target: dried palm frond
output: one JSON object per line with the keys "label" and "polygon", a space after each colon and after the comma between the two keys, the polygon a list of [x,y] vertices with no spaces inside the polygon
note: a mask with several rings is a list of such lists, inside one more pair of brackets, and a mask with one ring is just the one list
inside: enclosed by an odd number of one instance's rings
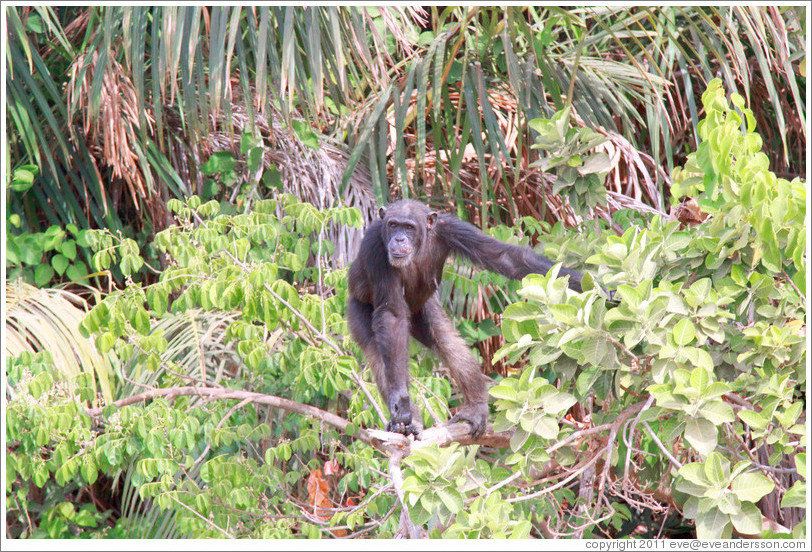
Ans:
{"label": "dried palm frond", "polygon": [[111,357],[98,352],[93,341],[81,335],[79,325],[86,313],[87,303],[80,297],[70,292],[53,289],[39,289],[18,279],[14,282],[6,282],[6,320],[5,324],[6,344],[5,354],[10,357],[20,355],[23,351],[38,352],[46,351],[50,353],[56,369],[68,380],[82,373],[88,373],[94,376],[94,390],[97,383],[105,401],[109,403],[113,400],[112,368]]}
{"label": "dried palm frond", "polygon": [[226,339],[228,325],[239,316],[235,313],[192,309],[187,311],[166,315],[151,324],[150,335],[162,335],[167,341],[166,350],[161,353],[161,365],[153,372],[143,372],[143,360],[134,358],[123,364],[121,369],[125,381],[116,399],[122,399],[143,391],[145,386],[157,386],[160,379],[167,373],[193,384],[220,385],[224,379],[237,376],[243,362],[237,353],[235,342]]}
{"label": "dried palm frond", "polygon": [[[136,142],[140,127],[135,88],[125,68],[112,57],[104,56],[104,62],[100,62],[98,50],[77,56],[68,70],[69,79],[66,88],[69,121],[80,116],[80,129],[97,165],[96,172],[101,173],[98,163],[110,168],[112,179],[121,179],[126,184],[134,209],[139,212],[142,202],[148,202],[151,195],[147,181],[141,167],[141,160],[133,147]],[[147,127],[146,132],[152,135],[154,122],[147,112],[144,117]],[[72,139],[78,140],[75,127],[70,125]],[[91,110],[91,104],[98,107]]]}

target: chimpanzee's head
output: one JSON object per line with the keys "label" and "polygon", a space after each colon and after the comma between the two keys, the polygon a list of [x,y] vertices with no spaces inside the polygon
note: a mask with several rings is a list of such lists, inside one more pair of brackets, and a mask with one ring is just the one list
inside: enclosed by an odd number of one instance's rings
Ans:
{"label": "chimpanzee's head", "polygon": [[380,215],[383,221],[383,239],[387,249],[388,259],[393,267],[402,268],[407,266],[422,254],[421,248],[426,244],[426,239],[436,220],[437,213],[431,211],[424,205],[418,202],[410,200],[400,200],[385,208],[380,208]]}

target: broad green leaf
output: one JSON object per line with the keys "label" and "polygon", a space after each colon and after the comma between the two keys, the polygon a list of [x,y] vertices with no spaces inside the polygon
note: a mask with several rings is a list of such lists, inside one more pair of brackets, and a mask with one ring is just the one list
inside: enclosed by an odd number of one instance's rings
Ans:
{"label": "broad green leaf", "polygon": [[678,491],[682,492],[697,498],[704,496],[708,489],[708,483],[700,484],[693,480],[685,479],[678,479],[674,488]]}
{"label": "broad green leaf", "polygon": [[243,156],[253,148],[257,146],[261,143],[261,139],[251,133],[251,132],[245,131],[240,135],[240,152]]}
{"label": "broad green leaf", "polygon": [[293,129],[304,145],[313,149],[319,149],[319,141],[318,137],[306,123],[295,119],[292,123]]}
{"label": "broad green leaf", "polygon": [[517,392],[515,388],[504,383],[500,383],[500,384],[490,389],[490,395],[498,399],[517,401]]}
{"label": "broad green leaf", "polygon": [[730,423],[735,420],[735,416],[731,406],[719,400],[705,402],[698,410],[697,414],[717,425],[725,423]]}
{"label": "broad green leaf", "polygon": [[730,387],[726,384],[722,382],[713,382],[708,386],[702,394],[702,397],[707,400],[714,399],[720,397],[726,393],[730,391]]}
{"label": "broad green leaf", "polygon": [[559,430],[559,426],[556,420],[551,416],[543,416],[536,422],[533,432],[545,439],[554,439],[558,436]]}
{"label": "broad green leaf", "polygon": [[509,539],[528,539],[529,537],[532,526],[530,522],[526,519],[522,519],[515,525]]}
{"label": "broad green leaf", "polygon": [[740,500],[747,501],[755,503],[763,497],[773,491],[775,483],[760,473],[747,473],[741,474],[734,479],[731,488]]}
{"label": "broad green leaf", "polygon": [[800,453],[795,455],[794,460],[798,474],[805,479],[807,478],[806,459],[807,456],[806,453]]}
{"label": "broad green leaf", "polygon": [[680,346],[684,346],[694,341],[696,337],[696,331],[692,322],[686,318],[682,318],[674,327],[672,333],[676,344]]}
{"label": "broad green leaf", "polygon": [[707,388],[710,379],[707,371],[703,368],[695,368],[691,373],[690,378],[690,382],[691,386],[702,394],[702,392]]}
{"label": "broad green leaf", "polygon": [[705,474],[709,482],[715,486],[718,487],[727,482],[725,471],[723,465],[722,458],[717,452],[713,452],[708,455],[704,467]]}
{"label": "broad green leaf", "polygon": [[51,260],[51,264],[58,275],[62,276],[65,272],[70,262],[68,258],[61,254],[55,254]]}
{"label": "broad green leaf", "polygon": [[524,445],[528,438],[529,438],[530,434],[519,427],[516,427],[510,441],[511,450],[515,452],[519,450]]}
{"label": "broad green leaf", "polygon": [[715,506],[723,513],[731,516],[740,512],[742,503],[733,493],[724,490],[715,500]]}
{"label": "broad green leaf", "polygon": [[[236,166],[237,163],[232,153],[228,152],[214,152],[209,158],[200,168],[201,172],[206,175],[211,175],[218,174],[233,170]],[[197,208],[191,202],[190,203],[191,208]]]}
{"label": "broad green leaf", "polygon": [[682,349],[682,354],[688,362],[694,366],[703,368],[710,373],[714,370],[714,364],[712,358],[708,352],[698,347],[687,346]]}
{"label": "broad green leaf", "polygon": [[[410,475],[404,479],[402,487],[405,492],[412,494],[420,494],[425,490],[426,486],[420,479],[413,475]],[[417,502],[416,501],[420,496],[409,497],[413,498],[413,502]]]}
{"label": "broad green leaf", "polygon": [[788,508],[793,507],[806,508],[806,482],[802,481],[797,481],[786,493],[782,499],[780,504],[781,508]]}
{"label": "broad green leaf", "polygon": [[738,532],[744,535],[755,536],[761,535],[762,529],[762,514],[754,504],[749,502],[741,502],[741,510],[737,513],[730,516],[733,525]]}
{"label": "broad green leaf", "polygon": [[767,426],[768,420],[760,413],[748,410],[741,410],[738,414],[739,418],[749,426],[758,429],[765,429]]}
{"label": "broad green leaf", "polygon": [[603,366],[610,361],[611,346],[608,340],[602,337],[595,337],[584,340],[581,350],[584,360],[593,365],[607,368],[611,366]]}
{"label": "broad green leaf", "polygon": [[463,508],[463,497],[457,490],[452,487],[444,487],[437,490],[437,494],[445,506],[450,512],[455,513],[460,512]]}
{"label": "broad green leaf", "polygon": [[35,174],[26,169],[20,168],[13,172],[12,180],[9,184],[9,188],[19,193],[23,193],[30,189],[33,185]]}
{"label": "broad green leaf", "polygon": [[669,392],[661,392],[656,394],[657,404],[659,407],[676,410],[683,410],[688,405],[688,401],[681,395],[675,395]]}
{"label": "broad green leaf", "polygon": [[61,253],[70,260],[74,260],[76,256],[76,242],[73,240],[67,240],[62,243],[61,249]]}
{"label": "broad green leaf", "polygon": [[264,153],[264,148],[260,147],[255,147],[250,150],[248,157],[247,164],[250,171],[256,171],[262,166]]}
{"label": "broad green leaf", "polygon": [[557,414],[566,410],[573,406],[577,401],[574,396],[567,393],[556,392],[555,394],[543,400],[544,411],[550,414]]}
{"label": "broad green leaf", "polygon": [[690,445],[704,456],[708,456],[716,448],[717,444],[718,434],[716,426],[709,421],[703,418],[693,418],[686,420],[684,435]]}
{"label": "broad green leaf", "polygon": [[598,379],[602,374],[602,369],[598,366],[590,366],[583,370],[576,380],[576,389],[579,396],[585,396],[593,386]]}
{"label": "broad green leaf", "polygon": [[732,534],[732,527],[730,523],[730,517],[722,512],[717,508],[712,508],[707,512],[701,513],[696,519],[697,538],[705,540],[710,539],[722,539],[729,538]]}
{"label": "broad green leaf", "polygon": [[699,516],[700,512],[699,507],[699,498],[696,496],[690,496],[685,502],[683,508],[683,512],[684,516],[688,519],[695,519]]}
{"label": "broad green leaf", "polygon": [[703,463],[694,462],[685,465],[679,469],[679,475],[686,480],[694,483],[697,485],[704,487],[708,487],[710,484],[705,473],[705,469]]}
{"label": "broad green leaf", "polygon": [[51,280],[54,276],[55,273],[53,268],[48,264],[43,264],[38,265],[35,270],[34,275],[34,281],[37,287],[45,287]]}

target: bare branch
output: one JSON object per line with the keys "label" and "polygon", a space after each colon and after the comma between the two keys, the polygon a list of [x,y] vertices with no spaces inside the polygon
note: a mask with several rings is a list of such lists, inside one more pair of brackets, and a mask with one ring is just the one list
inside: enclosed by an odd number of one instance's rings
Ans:
{"label": "bare branch", "polygon": [[[252,392],[220,388],[187,386],[155,389],[113,402],[113,406],[122,407],[158,398],[172,399],[182,396],[197,396],[207,400],[235,400],[242,401],[240,406],[250,403],[261,404],[318,419],[345,433],[350,424],[348,420],[319,408],[280,397]],[[475,444],[497,447],[505,447],[509,445],[510,432],[493,434],[493,426],[489,423],[488,432],[476,439],[470,439],[470,427],[465,422],[435,426],[423,431],[420,440],[414,442],[401,434],[379,430],[359,428],[357,438],[370,445],[388,454],[405,449],[404,456],[408,455],[411,447],[417,448],[435,444],[446,446],[454,441],[464,445]],[[88,414],[93,417],[100,417],[105,407],[87,409]]]}

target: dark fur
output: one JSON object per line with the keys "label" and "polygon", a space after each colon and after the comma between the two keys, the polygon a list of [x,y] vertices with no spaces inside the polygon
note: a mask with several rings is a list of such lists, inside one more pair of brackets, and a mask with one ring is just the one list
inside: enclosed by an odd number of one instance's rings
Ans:
{"label": "dark fur", "polygon": [[[408,340],[410,335],[434,351],[449,369],[453,380],[462,393],[466,404],[450,421],[464,420],[470,422],[475,438],[484,431],[488,413],[486,381],[469,349],[441,307],[436,293],[447,257],[452,254],[468,258],[480,267],[500,273],[512,279],[519,279],[531,273],[545,274],[555,263],[526,247],[507,244],[483,234],[479,229],[448,214],[435,213],[418,201],[401,200],[381,210],[381,219],[370,224],[363,238],[358,255],[349,270],[348,320],[351,334],[360,345],[367,361],[371,365],[378,387],[388,406],[391,418],[386,429],[405,434],[419,434],[420,428],[408,394]],[[581,292],[581,274],[563,267],[558,274],[568,275],[571,289]]]}

